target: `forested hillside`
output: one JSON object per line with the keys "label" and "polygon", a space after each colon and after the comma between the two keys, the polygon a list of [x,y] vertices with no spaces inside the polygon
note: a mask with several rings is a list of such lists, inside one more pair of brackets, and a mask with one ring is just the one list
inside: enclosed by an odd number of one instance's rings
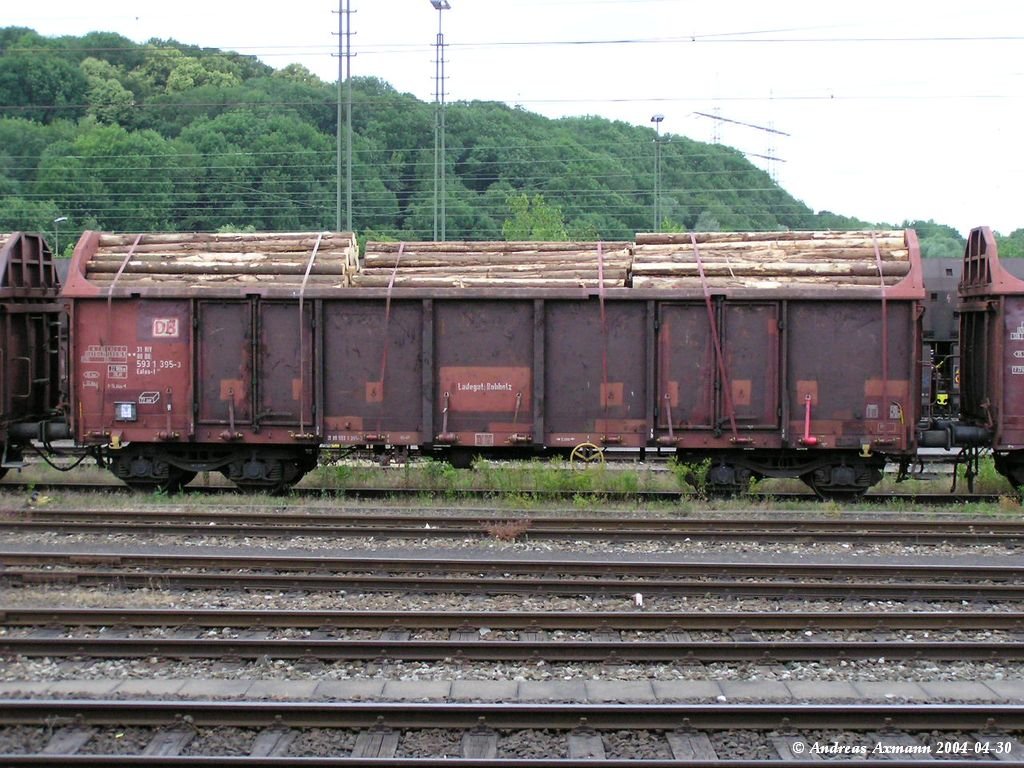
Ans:
{"label": "forested hillside", "polygon": [[[45,38],[27,29],[0,28],[0,230],[54,230],[58,218],[62,246],[86,228],[122,231],[299,230],[334,229],[336,221],[336,151],[337,89],[296,64],[277,71],[250,57],[160,40],[140,45],[114,34],[97,32],[81,37]],[[559,238],[626,239],[653,226],[654,131],[592,116],[554,120],[496,103],[449,103],[446,113],[446,234],[448,239]],[[353,226],[361,234],[407,239],[431,239],[434,220],[434,107],[372,78],[353,79]],[[732,149],[665,134],[661,138],[662,229],[749,230],[858,227],[898,223],[868,222],[807,208]],[[963,243],[956,230],[929,222],[913,222],[923,236],[926,255],[959,255]]]}

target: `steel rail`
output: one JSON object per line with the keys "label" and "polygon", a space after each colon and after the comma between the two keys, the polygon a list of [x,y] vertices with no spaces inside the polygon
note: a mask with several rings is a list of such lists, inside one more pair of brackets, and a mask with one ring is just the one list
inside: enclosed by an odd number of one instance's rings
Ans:
{"label": "steel rail", "polygon": [[[549,560],[477,560],[470,558],[438,559],[386,557],[336,557],[311,555],[145,554],[89,552],[0,552],[0,578],[27,583],[115,584],[121,586],[197,588],[296,589],[481,593],[488,594],[595,594],[632,596],[636,594],[707,594],[881,598],[896,599],[1023,599],[1024,587],[1018,565],[888,564],[764,563]],[[148,565],[165,570],[140,570]]]}
{"label": "steel rail", "polygon": [[82,585],[107,584],[121,588],[134,587],[146,588],[271,590],[428,593],[561,595],[568,596],[589,595],[618,596],[631,600],[635,595],[737,596],[766,597],[776,599],[852,599],[905,601],[912,600],[973,600],[1024,601],[1024,584],[974,584],[939,582],[828,582],[658,579],[594,578],[581,579],[528,577],[514,578],[474,576],[461,577],[323,575],[291,573],[195,573],[164,571],[88,570],[33,570],[6,568],[0,571],[0,580],[24,584],[67,584]]}
{"label": "steel rail", "polygon": [[22,515],[34,521],[87,520],[133,522],[185,522],[200,521],[203,525],[223,521],[258,524],[303,523],[328,526],[373,525],[383,527],[413,527],[426,524],[465,526],[524,521],[537,528],[559,528],[567,526],[635,530],[678,530],[692,533],[728,531],[739,533],[764,529],[781,532],[862,530],[892,533],[994,533],[1024,536],[1024,521],[1017,518],[996,519],[977,517],[915,519],[873,516],[813,517],[802,515],[762,517],[741,516],[689,517],[591,514],[569,509],[542,509],[500,510],[476,508],[424,506],[416,508],[377,506],[342,510],[332,507],[292,509],[269,505],[263,512],[245,508],[192,509],[140,508],[120,509],[98,508],[63,509],[43,507],[8,511],[12,515]]}
{"label": "steel rail", "polygon": [[31,510],[22,512],[24,519],[0,519],[0,530],[15,532],[35,531],[79,533],[145,533],[243,535],[328,535],[423,538],[499,536],[502,526],[523,526],[512,538],[533,539],[567,538],[572,539],[658,539],[791,540],[866,541],[929,543],[1004,544],[1024,541],[1024,521],[942,521],[754,519],[678,520],[659,518],[585,518],[573,519],[529,516],[511,517],[456,515],[418,515],[313,513],[272,511],[257,513],[195,511],[181,512],[142,510],[112,512],[104,510]]}
{"label": "steel rail", "polygon": [[362,571],[397,574],[456,573],[503,575],[507,578],[539,574],[559,574],[577,577],[626,577],[660,579],[702,577],[709,580],[728,578],[764,578],[817,579],[835,582],[845,579],[881,578],[892,579],[942,579],[964,584],[989,581],[1024,584],[1024,558],[1006,558],[999,564],[919,563],[798,563],[781,561],[743,562],[718,561],[640,560],[602,561],[582,559],[476,559],[472,557],[429,556],[418,557],[379,555],[370,557],[320,554],[295,555],[278,553],[232,554],[226,552],[199,554],[181,552],[157,553],[83,551],[0,551],[0,564],[9,568],[16,566],[72,567],[80,565],[111,566],[126,568],[190,568],[223,571],[301,571],[313,573],[348,573]]}
{"label": "steel rail", "polygon": [[228,727],[364,728],[379,725],[394,728],[470,728],[480,725],[498,729],[519,728],[575,729],[581,725],[581,718],[592,729],[619,729],[670,730],[681,727],[716,729],[837,728],[847,730],[903,729],[908,730],[1024,730],[1024,704],[849,703],[837,704],[772,703],[648,704],[394,702],[208,701],[198,700],[0,699],[0,724],[52,726],[68,724],[163,726],[178,724],[185,718],[194,727]]}
{"label": "steel rail", "polygon": [[391,660],[435,662],[449,660],[456,662],[485,661],[628,663],[666,662],[681,663],[693,662],[706,663],[752,661],[775,663],[829,659],[899,659],[1019,661],[1024,658],[1024,642],[1004,641],[757,641],[678,641],[582,640],[539,641],[389,640],[223,638],[126,638],[114,637],[60,638],[6,637],[0,637],[0,654],[9,656],[90,659],[263,659],[312,660],[325,662]]}
{"label": "steel rail", "polygon": [[[73,766],[79,768],[111,768],[125,766],[132,768],[183,768],[203,766],[245,768],[293,767],[298,768],[366,768],[371,765],[383,768],[515,768],[657,768],[780,768],[794,766],[794,760],[730,760],[726,761],[655,759],[613,759],[459,758],[391,758],[335,757],[266,757],[234,756],[230,757],[178,756],[70,755],[5,755],[3,757],[4,765],[13,768],[24,766]],[[1006,768],[1008,763],[995,759],[966,761],[929,759],[924,765],[920,759],[885,759],[884,768],[964,768]],[[836,768],[836,758],[804,758],[799,761],[800,768]],[[867,760],[852,758],[840,761],[843,768],[879,768],[879,759]]]}
{"label": "steel rail", "polygon": [[[81,768],[113,768],[121,766],[155,768],[182,768],[205,766],[245,768],[262,768],[293,766],[297,768],[318,768],[379,766],[383,768],[524,768],[618,768],[721,768],[724,764],[731,768],[793,768],[793,760],[747,760],[711,761],[664,759],[541,759],[411,758],[245,757],[145,756],[105,756],[61,755],[59,765]],[[1006,768],[1008,763],[994,760],[928,760],[926,768]],[[13,768],[24,766],[55,766],[54,755],[30,756],[4,756],[4,764]],[[799,763],[800,768],[837,768],[835,759],[803,758]],[[877,760],[844,759],[841,764],[845,768],[879,768]],[[885,768],[922,768],[922,761],[887,759],[884,764]]]}
{"label": "steel rail", "polygon": [[180,628],[306,629],[329,631],[340,629],[434,629],[463,630],[484,627],[501,630],[682,631],[727,631],[731,632],[797,630],[827,631],[832,630],[919,630],[938,631],[959,630],[1024,631],[1024,611],[865,612],[857,611],[808,612],[761,612],[715,611],[685,613],[650,611],[594,612],[428,611],[256,610],[117,608],[25,608],[0,606],[0,627],[157,627]]}

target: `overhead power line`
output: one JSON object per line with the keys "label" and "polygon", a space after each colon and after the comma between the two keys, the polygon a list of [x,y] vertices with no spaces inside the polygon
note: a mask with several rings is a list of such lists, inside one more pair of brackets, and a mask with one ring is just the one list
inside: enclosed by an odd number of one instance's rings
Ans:
{"label": "overhead power line", "polygon": [[722,122],[734,124],[758,130],[789,137],[792,134],[770,127],[762,126],[733,119],[727,118],[717,115],[696,111],[695,110],[692,114]]}

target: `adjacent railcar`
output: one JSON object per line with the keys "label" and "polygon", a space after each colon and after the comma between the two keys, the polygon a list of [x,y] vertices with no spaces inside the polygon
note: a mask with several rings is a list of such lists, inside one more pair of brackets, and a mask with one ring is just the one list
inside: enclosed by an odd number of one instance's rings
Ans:
{"label": "adjacent railcar", "polygon": [[960,422],[979,436],[972,442],[992,448],[996,468],[1015,488],[1024,485],[1024,279],[1014,276],[999,258],[995,237],[988,227],[971,230],[964,255],[963,269],[958,291],[960,320],[961,368]]}
{"label": "adjacent railcar", "polygon": [[915,452],[915,425],[920,412],[919,319],[924,292],[916,235],[907,233],[721,233],[638,236],[637,243],[515,244],[504,243],[370,244],[360,264],[352,234],[129,236],[86,232],[77,246],[64,295],[70,301],[72,410],[77,442],[97,449],[115,474],[134,486],[180,486],[199,470],[219,470],[242,486],[281,487],[294,482],[314,465],[324,444],[384,449],[409,447],[465,465],[476,455],[527,455],[618,448],[674,454],[687,461],[711,460],[706,479],[713,489],[739,489],[750,476],[800,477],[824,495],[860,493],[877,480],[886,457],[902,460]]}
{"label": "adjacent railcar", "polygon": [[0,440],[3,446],[0,461],[0,477],[11,468],[21,466],[23,451],[33,438],[47,440],[56,434],[47,424],[54,419],[63,402],[61,359],[60,353],[61,307],[57,300],[60,286],[50,250],[41,235],[18,232],[0,235]]}

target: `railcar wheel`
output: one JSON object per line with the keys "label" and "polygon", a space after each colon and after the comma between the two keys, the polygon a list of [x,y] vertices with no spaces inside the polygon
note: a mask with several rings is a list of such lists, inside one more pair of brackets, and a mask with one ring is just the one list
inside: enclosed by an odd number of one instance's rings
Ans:
{"label": "railcar wheel", "polygon": [[749,489],[750,483],[753,478],[752,472],[747,468],[722,461],[708,467],[704,480],[704,492],[711,497],[732,497],[746,493]]}
{"label": "railcar wheel", "polygon": [[854,501],[863,497],[872,486],[881,480],[881,471],[877,466],[863,462],[844,462],[820,467],[800,477],[821,499],[842,502]]}
{"label": "railcar wheel", "polygon": [[155,492],[172,493],[180,492],[184,486],[194,478],[196,473],[189,470],[182,469],[170,463],[167,455],[140,451],[128,451],[110,456],[108,469],[129,487],[138,491],[151,493]]}
{"label": "railcar wheel", "polygon": [[285,492],[308,472],[310,467],[300,460],[264,457],[257,454],[245,459],[234,461],[222,468],[222,473],[242,491],[249,493],[264,493],[277,494]]}

